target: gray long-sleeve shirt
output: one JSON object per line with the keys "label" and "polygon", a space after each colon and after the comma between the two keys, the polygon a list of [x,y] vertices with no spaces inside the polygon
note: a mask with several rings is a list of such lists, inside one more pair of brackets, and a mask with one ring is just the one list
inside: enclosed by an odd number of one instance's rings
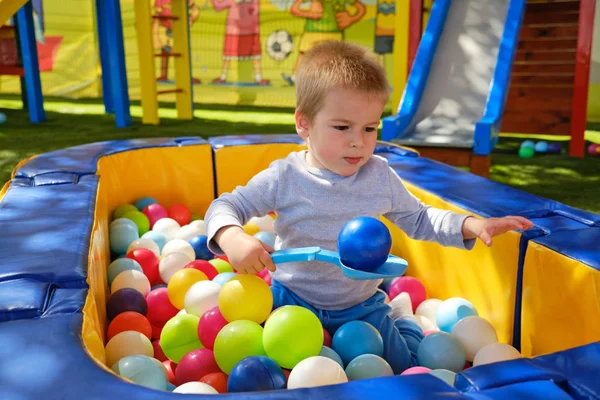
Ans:
{"label": "gray long-sleeve shirt", "polygon": [[[231,193],[224,193],[210,205],[205,217],[210,250],[220,255],[222,251],[213,239],[219,229],[230,225],[241,226],[254,216],[263,216],[273,209],[278,214],[273,227],[277,236],[275,249],[283,249],[316,246],[337,252],[337,237],[343,226],[352,219],[361,216],[379,217],[383,215],[412,238],[437,242],[443,245],[469,249],[473,247],[475,240],[463,240],[462,223],[467,216],[426,206],[408,192],[398,175],[389,167],[386,160],[375,155],[352,176],[344,177],[327,170],[322,170],[309,166],[305,159],[306,151],[299,151],[272,163],[269,167],[252,178],[246,186],[239,186]],[[279,264],[271,276],[303,299],[317,308],[329,310],[338,310],[348,308],[365,301],[375,293],[381,280],[358,281],[346,278],[339,267],[328,263],[315,261]]]}

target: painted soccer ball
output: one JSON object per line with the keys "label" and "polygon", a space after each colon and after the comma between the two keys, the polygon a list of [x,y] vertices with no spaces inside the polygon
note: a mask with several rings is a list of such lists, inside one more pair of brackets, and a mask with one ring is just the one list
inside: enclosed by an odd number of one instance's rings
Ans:
{"label": "painted soccer ball", "polygon": [[282,30],[278,30],[272,32],[267,39],[267,52],[271,58],[277,61],[281,61],[289,56],[293,49],[293,41],[291,36],[288,31]]}

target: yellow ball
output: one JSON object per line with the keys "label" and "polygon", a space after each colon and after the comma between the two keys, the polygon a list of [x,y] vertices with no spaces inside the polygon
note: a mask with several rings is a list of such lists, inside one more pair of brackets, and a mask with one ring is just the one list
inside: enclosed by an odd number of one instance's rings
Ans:
{"label": "yellow ball", "polygon": [[229,322],[240,320],[249,320],[260,324],[266,320],[272,310],[273,304],[273,299],[271,291],[267,283],[257,276],[244,274],[230,279],[221,289],[219,296],[219,308],[224,318]]}
{"label": "yellow ball", "polygon": [[124,331],[112,337],[105,347],[106,361],[106,366],[111,367],[122,358],[132,355],[144,355],[150,357],[154,357],[154,349],[149,339],[141,333],[136,331]]}
{"label": "yellow ball", "polygon": [[255,224],[251,222],[247,222],[243,227],[243,229],[248,235],[253,236],[257,233],[260,232],[260,228]]}
{"label": "yellow ball", "polygon": [[170,279],[167,287],[169,300],[176,308],[180,310],[184,308],[184,298],[189,288],[194,284],[200,281],[208,280],[206,274],[199,270],[192,268],[185,268],[176,272]]}

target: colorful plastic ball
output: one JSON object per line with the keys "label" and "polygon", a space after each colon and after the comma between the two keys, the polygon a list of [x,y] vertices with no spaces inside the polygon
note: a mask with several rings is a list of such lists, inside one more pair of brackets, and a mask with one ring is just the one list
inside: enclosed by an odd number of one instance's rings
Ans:
{"label": "colorful plastic ball", "polygon": [[167,372],[167,377],[168,375],[167,381],[172,384],[175,385],[176,381],[175,373],[177,365],[173,362],[167,359],[168,360],[162,361],[162,363],[164,367]]}
{"label": "colorful plastic ball", "polygon": [[264,244],[274,249],[276,237],[274,233],[270,232],[261,231],[257,233],[253,236],[256,238]]}
{"label": "colorful plastic ball", "polygon": [[218,394],[217,390],[210,386],[204,383],[200,382],[188,382],[184,384],[177,387],[173,390],[173,393],[192,394]]}
{"label": "colorful plastic ball", "polygon": [[121,217],[121,218],[116,219],[110,223],[109,227],[109,231],[116,227],[120,225],[128,225],[134,229],[137,229],[137,225],[131,220],[126,218]]}
{"label": "colorful plastic ball", "polygon": [[117,275],[113,281],[110,288],[111,292],[112,293],[124,288],[130,288],[134,289],[138,291],[145,297],[150,291],[151,286],[149,280],[144,274],[145,273],[135,270],[126,270]]}
{"label": "colorful plastic ball", "polygon": [[118,314],[128,311],[134,311],[146,316],[147,311],[147,305],[145,297],[137,290],[129,288],[124,288],[112,293],[109,298],[106,307],[107,313],[107,317],[109,321],[113,320]]}
{"label": "colorful plastic ball", "polygon": [[160,277],[164,282],[168,284],[171,278],[177,271],[181,270],[188,264],[193,261],[188,254],[178,252],[174,252],[162,257],[159,263],[159,273]]}
{"label": "colorful plastic ball", "polygon": [[141,211],[148,206],[152,204],[158,204],[157,200],[151,197],[143,197],[135,201],[135,207],[140,211]]}
{"label": "colorful plastic ball", "polygon": [[206,235],[206,232],[205,221],[201,219],[199,220],[193,220],[189,225],[194,227],[198,229],[200,231],[200,235]]}
{"label": "colorful plastic ball", "polygon": [[394,375],[392,368],[382,357],[372,354],[364,354],[357,357],[350,362],[345,369],[346,374],[348,379],[352,381],[353,380],[367,379]]}
{"label": "colorful plastic ball", "polygon": [[195,259],[202,260],[209,260],[213,259],[214,255],[208,248],[207,237],[203,235],[199,235],[192,238],[188,242],[193,249],[195,254]]}
{"label": "colorful plastic ball", "polygon": [[437,330],[436,315],[437,311],[439,307],[443,301],[439,299],[433,298],[424,300],[416,309],[415,316],[421,315],[425,317],[433,323]]}
{"label": "colorful plastic ball", "polygon": [[151,291],[146,297],[146,299],[148,310],[146,315],[151,324],[158,327],[161,327],[177,314],[179,310],[170,302],[167,288],[159,288]]}
{"label": "colorful plastic ball", "polygon": [[180,239],[173,239],[166,244],[162,251],[162,258],[172,253],[178,252],[183,253],[193,260],[195,259],[195,254],[194,250],[190,244],[184,240]]}
{"label": "colorful plastic ball", "polygon": [[138,229],[138,233],[140,237],[145,233],[150,230],[150,224],[149,220],[146,215],[136,209],[135,211],[130,211],[125,214],[124,217],[130,219],[137,225]]}
{"label": "colorful plastic ball", "polygon": [[[135,249],[142,248],[152,251],[158,258],[160,255],[160,250],[157,244],[152,240],[148,238],[141,238],[132,242],[128,247],[126,253],[129,253]],[[145,232],[148,233],[150,232]]]}
{"label": "colorful plastic ball", "polygon": [[131,355],[121,359],[112,366],[112,370],[119,375],[130,380],[136,384],[153,389],[160,390],[166,390],[167,386],[167,381],[161,368],[152,358],[142,355]]}
{"label": "colorful plastic ball", "polygon": [[271,314],[265,324],[263,339],[264,348],[268,356],[277,362],[282,368],[291,369],[302,360],[306,358],[318,355],[322,349],[324,337],[322,324],[316,315],[309,310],[299,306],[285,306],[277,309]]}
{"label": "colorful plastic ball", "polygon": [[329,358],[335,361],[343,368],[344,368],[344,364],[341,358],[334,350],[327,346],[323,346],[319,354],[318,355],[320,356]]}
{"label": "colorful plastic ball", "polygon": [[434,376],[440,379],[446,383],[451,386],[454,386],[455,376],[456,378],[456,374],[455,372],[444,369],[435,369],[430,371],[429,370],[429,374]]}
{"label": "colorful plastic ball", "polygon": [[160,345],[160,339],[156,339],[151,342],[154,350],[154,358],[162,362],[164,361],[168,361],[170,362],[164,353]]}
{"label": "colorful plastic ball", "polygon": [[150,323],[146,317],[136,312],[130,311],[128,312],[124,312],[116,316],[110,323],[107,330],[107,339],[108,341],[119,333],[126,331],[136,331],[141,333],[149,339],[152,339],[152,328]]}
{"label": "colorful plastic ball", "polygon": [[184,309],[184,299],[187,292],[191,286],[197,282],[208,280],[207,276],[201,271],[191,268],[185,268],[176,272],[171,278],[168,284],[168,293],[171,303],[178,309]]}
{"label": "colorful plastic ball", "polygon": [[204,376],[210,373],[219,372],[221,371],[215,360],[213,351],[208,349],[203,348],[191,351],[184,356],[179,362],[175,371],[176,381],[177,385],[192,381],[199,381]]}
{"label": "colorful plastic ball", "polygon": [[127,251],[128,245],[139,238],[139,231],[137,228],[133,228],[129,225],[125,224],[121,224],[115,226],[109,230],[109,234],[110,250],[115,254],[123,254]]}
{"label": "colorful plastic ball", "polygon": [[493,326],[486,320],[478,316],[470,316],[459,321],[452,330],[452,335],[458,339],[466,350],[466,355],[467,361],[473,361],[475,356],[479,350],[489,344],[497,343],[498,340],[496,332]]}
{"label": "colorful plastic ball", "polygon": [[524,147],[535,147],[535,143],[531,140],[526,140],[522,142],[520,146],[521,148]]}
{"label": "colorful plastic ball", "polygon": [[493,343],[485,346],[478,351],[474,358],[473,362],[473,366],[475,366],[521,358],[522,356],[517,349],[510,345],[502,343]]}
{"label": "colorful plastic ball", "polygon": [[251,236],[253,236],[260,231],[260,228],[255,224],[251,222],[248,222],[242,227],[245,233]]}
{"label": "colorful plastic ball", "polygon": [[134,260],[140,265],[144,273],[148,279],[151,283],[155,283],[159,278],[159,258],[151,251],[147,249],[143,248],[139,248],[133,250],[127,254],[126,258]]}
{"label": "colorful plastic ball", "polygon": [[352,220],[345,224],[339,233],[337,242],[340,259],[344,265],[355,269],[367,271],[373,271],[385,263],[388,257],[391,248],[392,240],[391,235],[388,229],[382,222],[377,219],[369,217],[360,217]]}
{"label": "colorful plastic ball", "polygon": [[239,275],[233,272],[223,272],[214,277],[212,281],[222,286],[231,279]]}
{"label": "colorful plastic ball", "polygon": [[166,209],[162,205],[155,203],[156,204],[151,204],[142,209],[141,212],[148,218],[150,226],[154,231],[156,222],[164,218],[168,218],[168,214]]}
{"label": "colorful plastic ball", "polygon": [[205,312],[214,307],[218,306],[219,302],[219,293],[221,289],[221,286],[211,281],[200,281],[193,284],[188,290],[184,297],[184,307],[187,313],[201,317]]}
{"label": "colorful plastic ball", "polygon": [[167,242],[173,240],[175,236],[180,228],[180,225],[174,220],[170,218],[162,218],[157,220],[153,226],[152,230],[163,234],[167,237]]}
{"label": "colorful plastic ball", "polygon": [[478,316],[478,313],[473,304],[465,299],[456,297],[454,298],[450,298],[442,302],[439,306],[436,312],[436,318],[435,320],[436,324],[440,330],[445,332],[450,333],[457,322],[469,316]]}
{"label": "colorful plastic ball", "polygon": [[160,338],[160,342],[164,353],[169,359],[175,363],[179,363],[182,358],[188,353],[193,350],[203,348],[203,346],[198,338],[197,333],[199,318],[194,315],[184,314],[186,315],[177,315],[171,319],[164,325]]}
{"label": "colorful plastic ball", "polygon": [[205,235],[205,229],[200,229],[197,225],[188,224],[180,228],[176,234],[175,239],[180,239],[189,242],[192,238],[196,236]]}
{"label": "colorful plastic ball", "polygon": [[260,231],[274,233],[274,219],[269,214],[266,215],[262,217],[255,217],[251,218],[248,222],[253,224],[257,226],[260,230]]}
{"label": "colorful plastic ball", "polygon": [[158,247],[159,251],[159,256],[167,242],[167,240],[166,236],[162,233],[150,230],[143,235],[142,234],[142,239],[149,239],[153,241]]}
{"label": "colorful plastic ball", "polygon": [[273,305],[273,297],[270,288],[263,280],[256,276],[244,274],[245,275],[239,275],[231,279],[221,287],[218,301],[219,309],[227,321],[231,322],[237,320],[249,320],[260,324],[264,322],[271,312]]}
{"label": "colorful plastic ball", "polygon": [[221,313],[218,307],[213,307],[204,313],[200,319],[198,327],[198,336],[202,344],[209,349],[213,349],[215,340],[218,334],[228,323]]}
{"label": "colorful plastic ball", "polygon": [[561,153],[562,149],[560,143],[556,142],[550,142],[548,146],[548,148],[547,152],[550,153],[554,153],[556,154]]}
{"label": "colorful plastic ball", "polygon": [[332,337],[330,333],[324,328],[323,327],[324,340],[323,345],[326,346],[331,347],[332,345]]}
{"label": "colorful plastic ball", "polygon": [[208,279],[212,280],[219,274],[216,268],[206,260],[194,260],[185,266],[184,268],[192,268],[202,272],[206,275]]}
{"label": "colorful plastic ball", "polygon": [[152,359],[160,368],[163,372],[163,374],[167,382],[169,382],[170,377],[170,373],[165,363],[160,361],[155,357],[152,358]]}
{"label": "colorful plastic ball", "polygon": [[369,323],[362,321],[350,321],[338,328],[333,337],[332,344],[333,348],[341,357],[345,365],[360,355],[365,354],[374,354],[379,356],[383,356],[383,340],[380,333]]}
{"label": "colorful plastic ball", "polygon": [[542,153],[546,153],[548,149],[548,142],[544,141],[539,141],[535,144],[534,148],[535,152]]}
{"label": "colorful plastic ball", "polygon": [[594,156],[600,154],[600,145],[593,143],[588,146],[588,154]]}
{"label": "colorful plastic ball", "polygon": [[428,331],[437,331],[437,326],[430,320],[426,317],[421,315],[415,315],[415,318],[417,323],[423,332]]}
{"label": "colorful plastic ball", "polygon": [[152,339],[159,340],[161,335],[164,324],[162,326],[158,326],[152,325]]}
{"label": "colorful plastic ball", "polygon": [[429,368],[420,366],[416,366],[407,369],[400,374],[401,375],[410,375],[427,373],[432,370]]}
{"label": "colorful plastic ball", "polygon": [[466,359],[466,353],[462,344],[453,336],[445,332],[435,332],[425,337],[418,346],[417,355],[419,365],[432,369],[445,369],[456,372],[460,372],[464,367]]}
{"label": "colorful plastic ball", "polygon": [[522,158],[532,158],[535,152],[534,147],[521,147],[518,152],[519,157]]}
{"label": "colorful plastic ball", "polygon": [[125,205],[118,206],[113,213],[112,218],[113,216],[113,220],[124,217],[124,216],[127,212],[134,211],[138,211],[136,207],[134,205],[128,204],[123,204]]}
{"label": "colorful plastic ball", "polygon": [[154,353],[153,347],[149,339],[142,333],[135,331],[125,331],[117,334],[109,340],[105,348],[106,360],[107,365],[111,366],[124,357],[136,354],[144,355],[149,357],[153,357]]}
{"label": "colorful plastic ball", "polygon": [[183,204],[172,204],[167,210],[169,218],[170,218],[178,222],[180,226],[188,225],[191,221],[192,215],[188,207]]}
{"label": "colorful plastic ball", "polygon": [[208,262],[211,264],[215,267],[219,274],[224,273],[235,273],[234,269],[231,265],[227,260],[219,259],[213,259]]}
{"label": "colorful plastic ball", "polygon": [[406,291],[409,295],[411,300],[413,312],[415,312],[417,308],[426,298],[426,290],[423,284],[416,278],[408,276],[402,276],[393,282],[390,288],[389,296],[392,300],[399,294]]}
{"label": "colorful plastic ball", "polygon": [[215,389],[221,394],[223,393],[227,393],[228,376],[221,372],[216,372],[212,373],[206,375],[200,379],[200,382],[205,383],[209,385]]}
{"label": "colorful plastic ball", "polygon": [[320,356],[313,356],[305,359],[298,363],[291,372],[288,380],[287,387],[289,389],[324,386],[349,382],[343,368],[335,361],[329,358]]}
{"label": "colorful plastic ball", "polygon": [[113,281],[117,275],[124,271],[129,270],[135,270],[143,272],[143,270],[139,263],[135,260],[128,258],[121,258],[112,262],[107,269],[107,276],[108,286],[110,287]]}
{"label": "colorful plastic ball", "polygon": [[233,368],[238,362],[247,357],[254,356],[265,356],[266,354],[263,345],[263,328],[258,324],[251,321],[240,320],[229,323],[218,334],[215,340],[214,347],[214,353],[216,361],[219,366],[224,373],[230,374]]}
{"label": "colorful plastic ball", "polygon": [[227,389],[229,393],[277,390],[284,389],[286,385],[286,380],[283,372],[276,362],[267,357],[261,356],[252,356],[244,359],[237,363],[232,370],[229,376]]}

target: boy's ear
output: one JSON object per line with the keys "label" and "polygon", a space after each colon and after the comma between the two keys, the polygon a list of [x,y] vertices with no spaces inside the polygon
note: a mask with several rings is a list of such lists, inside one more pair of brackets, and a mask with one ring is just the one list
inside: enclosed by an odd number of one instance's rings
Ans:
{"label": "boy's ear", "polygon": [[308,138],[309,134],[310,123],[309,122],[305,115],[300,112],[296,111],[295,114],[296,130],[298,134],[301,138],[305,140]]}

